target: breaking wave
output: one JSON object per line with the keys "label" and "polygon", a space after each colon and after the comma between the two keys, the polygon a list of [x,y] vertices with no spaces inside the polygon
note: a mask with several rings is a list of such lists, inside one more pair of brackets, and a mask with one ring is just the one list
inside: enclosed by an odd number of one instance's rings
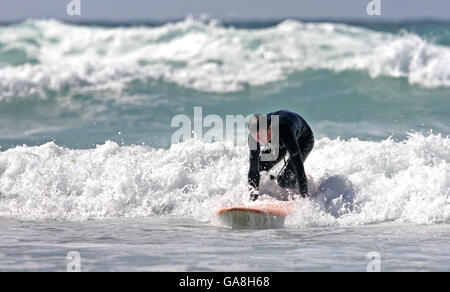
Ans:
{"label": "breaking wave", "polygon": [[[52,142],[36,147],[22,146],[0,152],[0,217],[24,220],[77,220],[153,216],[171,216],[191,218],[205,222],[214,221],[214,211],[223,206],[240,203],[249,199],[245,191],[247,187],[248,152],[246,147],[237,147],[224,143],[205,143],[195,139],[179,144],[173,145],[168,149],[157,149],[145,146],[121,146],[109,141],[93,149],[83,150],[73,150],[59,146]],[[296,215],[287,218],[287,224],[291,226],[319,226],[369,224],[387,222],[409,222],[423,224],[450,222],[450,146],[448,136],[412,134],[404,141],[385,140],[380,142],[371,142],[355,139],[345,140],[324,138],[318,141],[306,164],[307,173],[313,177],[318,188],[313,199],[299,200]],[[277,192],[265,174],[261,183],[261,190],[269,196]]]}
{"label": "breaking wave", "polygon": [[258,86],[284,80],[292,73],[307,70],[331,70],[337,72],[352,70],[362,71],[373,77],[382,76],[407,79],[409,83],[429,88],[450,86],[450,48],[430,42],[413,33],[392,34],[344,24],[324,23],[307,23],[289,20],[268,28],[246,29],[224,26],[215,21],[200,21],[187,17],[184,21],[169,23],[155,27],[138,26],[126,27],[109,27],[72,25],[53,20],[30,20],[17,24],[0,27],[0,99],[37,94],[42,97],[47,91],[58,92],[98,89],[123,90],[132,80],[157,80],[200,91],[224,93],[240,91],[249,86]]}

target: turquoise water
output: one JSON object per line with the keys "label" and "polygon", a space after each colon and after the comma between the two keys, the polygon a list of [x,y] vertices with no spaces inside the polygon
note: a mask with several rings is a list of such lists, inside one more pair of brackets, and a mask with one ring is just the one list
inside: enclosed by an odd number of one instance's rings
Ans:
{"label": "turquoise water", "polygon": [[448,97],[450,93],[449,25],[438,23],[363,25],[358,26],[335,23],[306,23],[290,20],[268,26],[261,22],[250,29],[231,25],[221,25],[214,21],[200,22],[189,18],[183,21],[152,27],[140,26],[112,27],[72,25],[50,20],[32,20],[0,27],[0,120],[1,126],[0,143],[4,149],[20,144],[37,145],[50,141],[72,148],[89,148],[110,140],[127,145],[144,143],[157,147],[168,147],[174,129],[170,127],[170,120],[177,114],[193,115],[193,106],[202,106],[204,114],[216,114],[220,116],[269,112],[281,108],[287,108],[300,113],[311,123],[318,137],[345,138],[355,137],[373,140],[385,139],[391,135],[402,140],[408,131],[434,132],[447,136],[449,132]]}
{"label": "turquoise water", "polygon": [[[384,24],[305,22],[294,20],[263,23],[221,23],[215,20],[200,21],[187,19],[155,25],[68,24],[54,20],[32,20],[0,26],[0,216],[2,220],[0,246],[0,270],[64,270],[66,253],[71,250],[80,251],[88,270],[366,270],[367,252],[376,251],[386,258],[384,270],[449,270],[448,224],[450,220],[450,114],[450,24],[433,22]],[[247,200],[248,148],[244,145],[234,145],[225,139],[212,143],[194,139],[171,145],[171,138],[177,128],[171,127],[172,118],[181,114],[193,118],[194,107],[201,107],[204,116],[246,115],[288,109],[300,113],[310,124],[318,141],[304,166],[318,187],[313,198],[300,201],[295,215],[287,217],[284,230],[248,231],[229,230],[217,222],[214,213],[220,207],[239,204]],[[214,265],[217,260],[230,255],[237,258],[251,254],[244,265]],[[263,174],[261,185],[263,193],[270,196],[283,192]],[[269,266],[258,254],[262,249],[268,257],[285,260]],[[250,249],[241,247],[259,242],[262,237],[271,243]],[[186,246],[193,249],[193,258],[183,252]],[[130,235],[129,226],[135,226],[136,234]],[[325,250],[343,251],[335,254]],[[182,241],[192,235],[192,241]]]}

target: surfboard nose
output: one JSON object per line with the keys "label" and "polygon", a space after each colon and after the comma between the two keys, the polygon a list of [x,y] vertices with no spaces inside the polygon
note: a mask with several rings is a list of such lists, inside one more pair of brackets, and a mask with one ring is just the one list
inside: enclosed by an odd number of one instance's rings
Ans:
{"label": "surfboard nose", "polygon": [[274,201],[272,202],[252,202],[247,205],[221,209],[216,212],[217,215],[222,223],[235,229],[270,229],[283,228],[286,216],[295,213],[294,202],[290,201]]}

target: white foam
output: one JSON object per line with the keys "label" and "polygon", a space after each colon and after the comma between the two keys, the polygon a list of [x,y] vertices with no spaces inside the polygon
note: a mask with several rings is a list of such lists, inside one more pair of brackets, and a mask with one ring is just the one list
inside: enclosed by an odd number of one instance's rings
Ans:
{"label": "white foam", "polygon": [[112,89],[120,91],[130,80],[161,80],[197,90],[211,92],[232,92],[244,89],[247,85],[258,86],[285,79],[291,73],[308,69],[324,69],[336,71],[351,70],[362,70],[374,76],[404,77],[411,83],[426,87],[450,86],[450,48],[431,43],[414,34],[403,33],[397,34],[384,33],[342,24],[320,23],[304,23],[292,20],[288,20],[274,27],[252,30],[221,26],[214,22],[200,22],[188,17],[186,20],[157,27],[104,28],[68,25],[54,20],[35,20],[12,26],[0,28],[0,43],[6,45],[5,50],[13,47],[37,62],[18,65],[0,64],[0,99],[16,96],[24,96],[50,90]]}
{"label": "white foam", "polygon": [[[140,146],[119,146],[112,141],[88,150],[71,150],[52,143],[34,147],[23,146],[0,152],[0,217],[28,220],[56,219],[61,220],[77,220],[153,216],[174,216],[214,222],[214,211],[220,207],[241,203],[248,199],[245,191],[247,187],[248,153],[247,147],[237,147],[222,143],[208,143],[192,140],[164,150]],[[355,139],[346,141],[325,138],[318,141],[306,164],[307,173],[313,176],[319,189],[316,199],[299,201],[296,215],[287,218],[287,226],[313,226],[369,224],[384,222],[409,222],[427,224],[450,221],[450,147],[449,140],[438,135],[425,136],[416,133],[400,143],[389,139],[381,142],[368,142]],[[261,189],[270,194],[272,182],[264,175]]]}

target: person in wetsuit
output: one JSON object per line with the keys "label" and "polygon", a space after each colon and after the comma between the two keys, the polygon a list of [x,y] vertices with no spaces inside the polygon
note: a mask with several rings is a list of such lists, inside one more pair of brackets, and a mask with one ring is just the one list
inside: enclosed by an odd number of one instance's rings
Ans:
{"label": "person in wetsuit", "polygon": [[[268,171],[278,164],[281,160],[285,161],[284,167],[277,177],[270,176],[272,179],[276,179],[280,187],[293,189],[298,187],[299,193],[302,197],[306,197],[308,193],[307,179],[304,168],[304,162],[314,146],[314,138],[312,130],[304,119],[296,113],[285,110],[281,110],[264,115],[257,114],[251,117],[249,123],[250,168],[248,174],[248,181],[250,185],[250,194],[252,200],[256,200],[259,195],[258,191],[261,171]],[[275,154],[269,159],[270,155],[262,159],[262,155],[271,153]],[[270,149],[261,150],[261,145],[266,146],[270,146]],[[279,121],[272,126],[272,121]],[[286,157],[289,152],[289,159],[286,161]],[[274,139],[277,135],[278,139]]]}

